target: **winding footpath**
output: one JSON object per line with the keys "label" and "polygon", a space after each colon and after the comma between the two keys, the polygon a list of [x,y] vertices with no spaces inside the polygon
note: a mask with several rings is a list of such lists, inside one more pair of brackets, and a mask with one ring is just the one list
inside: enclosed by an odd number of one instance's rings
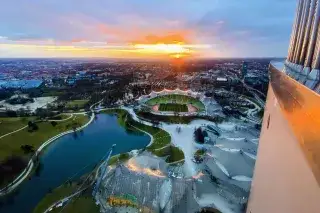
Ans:
{"label": "winding footpath", "polygon": [[[24,126],[21,128],[5,134],[1,136],[0,135],[0,139],[15,133],[20,131],[28,127],[28,125],[27,125],[25,126]],[[69,117],[61,120],[48,120],[49,122],[53,121],[60,122],[68,120],[72,118],[73,116],[73,115],[72,113]]]}
{"label": "winding footpath", "polygon": [[[0,190],[0,196],[3,196],[11,192],[19,186],[30,174],[31,173],[34,166],[33,158],[39,155],[43,149],[53,142],[59,138],[63,136],[74,132],[73,130],[69,130],[65,132],[63,132],[49,139],[42,144],[37,150],[34,155],[29,161],[26,168],[24,169],[18,177],[5,187],[1,189]],[[102,101],[99,101],[91,106],[90,109],[92,113],[90,119],[87,123],[80,127],[75,130],[75,131],[79,131],[87,127],[94,120],[95,114],[93,109],[93,105],[94,106]],[[20,129],[0,137],[8,136],[6,135],[11,134],[23,130],[21,129]],[[72,115],[64,120],[69,119],[74,116]],[[84,112],[80,114],[85,114],[85,112]],[[28,127],[26,126],[27,127],[22,127],[24,128]],[[78,114],[80,113],[75,113]]]}
{"label": "winding footpath", "polygon": [[28,127],[28,125],[25,126],[17,130],[7,133],[4,135],[0,136],[0,140],[2,138],[10,135],[20,131]]}
{"label": "winding footpath", "polygon": [[87,187],[83,189],[78,191],[75,193],[67,197],[63,198],[58,201],[57,201],[54,203],[48,208],[43,212],[46,213],[52,211],[53,208],[56,207],[61,207],[58,205],[62,205],[61,206],[68,201],[74,197],[78,195],[83,191],[87,189],[89,187]]}

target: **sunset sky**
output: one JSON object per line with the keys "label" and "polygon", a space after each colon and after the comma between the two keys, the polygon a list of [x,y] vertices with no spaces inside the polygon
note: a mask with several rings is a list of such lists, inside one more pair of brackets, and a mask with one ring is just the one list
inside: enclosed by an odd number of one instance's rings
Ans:
{"label": "sunset sky", "polygon": [[89,0],[0,0],[0,57],[6,58],[13,57],[108,57],[113,58],[174,57],[279,57],[286,56],[297,0]]}

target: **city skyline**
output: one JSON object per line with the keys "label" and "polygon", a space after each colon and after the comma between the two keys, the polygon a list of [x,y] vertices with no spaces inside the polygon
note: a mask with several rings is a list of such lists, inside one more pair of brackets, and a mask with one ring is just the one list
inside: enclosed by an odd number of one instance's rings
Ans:
{"label": "city skyline", "polygon": [[239,2],[234,0],[226,2],[218,0],[184,1],[179,0],[171,1],[147,1],[141,0],[132,2],[124,0],[120,1],[70,1],[66,2],[54,1],[37,1],[29,2],[22,0],[13,2],[7,1],[1,2],[0,15],[0,58],[21,57],[97,57],[120,58],[151,58],[172,57],[176,58],[192,56],[197,57],[215,57],[219,58],[230,57],[282,57],[286,55],[289,43],[289,37],[292,26],[296,4],[296,0],[289,0],[277,2],[277,7],[270,9],[271,1],[252,1],[248,0]]}

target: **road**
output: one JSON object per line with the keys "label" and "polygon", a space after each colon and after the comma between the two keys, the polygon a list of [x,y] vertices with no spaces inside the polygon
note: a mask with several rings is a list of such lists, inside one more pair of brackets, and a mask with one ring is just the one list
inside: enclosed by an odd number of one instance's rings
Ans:
{"label": "road", "polygon": [[262,108],[265,104],[265,102],[254,92],[251,90],[257,91],[263,95],[265,96],[264,94],[257,90],[249,86],[245,83],[242,81],[243,85],[247,90],[253,94],[257,101],[260,105]]}

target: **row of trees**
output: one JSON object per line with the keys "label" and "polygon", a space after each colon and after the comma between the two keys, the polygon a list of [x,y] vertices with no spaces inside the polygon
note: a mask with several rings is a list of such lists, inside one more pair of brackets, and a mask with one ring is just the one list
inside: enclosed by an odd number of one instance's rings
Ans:
{"label": "row of trees", "polygon": [[194,132],[194,138],[196,142],[203,144],[205,141],[205,137],[209,136],[208,135],[208,133],[200,127],[198,128],[196,128]]}

